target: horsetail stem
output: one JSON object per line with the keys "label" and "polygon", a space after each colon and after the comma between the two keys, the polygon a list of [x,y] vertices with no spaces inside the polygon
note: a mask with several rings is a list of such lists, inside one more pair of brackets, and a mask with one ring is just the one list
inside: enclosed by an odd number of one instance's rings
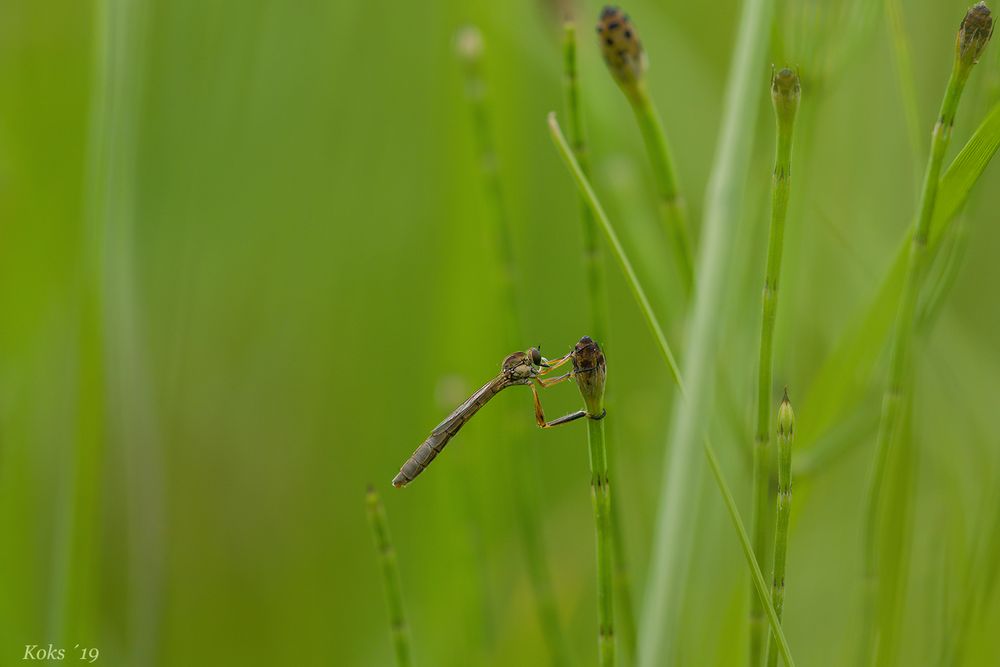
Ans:
{"label": "horsetail stem", "polygon": [[[786,389],[778,411],[778,489],[776,509],[775,537],[773,551],[772,602],[778,621],[782,620],[783,605],[785,589],[785,572],[790,512],[792,496],[791,461],[791,451],[794,438],[794,415]],[[775,637],[772,632],[767,653],[767,667],[777,667],[778,650]]]}
{"label": "horsetail stem", "polygon": [[611,492],[608,474],[608,465],[604,423],[604,401],[606,374],[606,360],[598,344],[588,337],[583,337],[574,348],[573,361],[578,387],[587,407],[588,425],[588,445],[591,474],[591,494],[595,521],[597,577],[598,621],[598,654],[600,667],[612,667],[615,663],[614,603],[613,584],[613,557],[611,517]]}
{"label": "horsetail stem", "polygon": [[373,486],[369,485],[366,496],[368,520],[372,529],[378,559],[380,564],[388,609],[391,634],[396,658],[396,664],[400,667],[406,667],[412,664],[410,635],[405,617],[400,576],[396,554],[392,544],[386,513],[383,505]]}
{"label": "horsetail stem", "polygon": [[[581,217],[583,236],[583,255],[588,287],[591,315],[592,332],[596,339],[606,344],[608,323],[605,273],[598,240],[599,231],[584,197],[581,195]],[[566,23],[564,29],[564,67],[565,89],[569,140],[574,154],[584,174],[589,178],[591,172],[581,110],[577,63],[575,28],[572,23]]]}
{"label": "horsetail stem", "polygon": [[[773,365],[773,340],[783,248],[784,227],[787,214],[790,186],[792,144],[795,120],[800,98],[799,77],[791,70],[786,68],[772,75],[771,94],[776,120],[776,154],[772,182],[772,208],[762,301],[761,330],[758,364],[757,407],[755,435],[753,446],[753,487],[754,501],[751,521],[755,555],[762,567],[766,569],[769,559],[770,529],[773,525],[770,494],[771,463],[770,440],[771,392]],[[761,603],[752,594],[750,616],[750,666],[761,664],[766,641],[766,626]]]}
{"label": "horsetail stem", "polygon": [[957,34],[953,66],[931,138],[931,145],[921,193],[918,216],[909,251],[903,289],[896,314],[891,342],[889,376],[882,403],[882,409],[873,462],[866,495],[866,508],[862,538],[864,577],[861,650],[859,664],[867,665],[877,658],[877,613],[879,585],[877,536],[888,453],[895,437],[902,408],[905,403],[905,388],[909,366],[909,350],[913,336],[916,311],[925,264],[928,237],[934,212],[941,168],[950,138],[959,101],[970,73],[989,41],[993,26],[990,10],[981,2],[968,10]]}
{"label": "horsetail stem", "polygon": [[[519,304],[516,292],[516,265],[513,250],[514,246],[500,176],[489,107],[486,96],[486,84],[482,70],[484,43],[480,31],[475,26],[466,26],[458,31],[455,42],[456,53],[463,66],[466,96],[471,110],[482,175],[492,215],[494,239],[501,267],[502,297],[505,308],[506,347],[511,350],[521,348],[523,337]],[[543,635],[548,647],[552,664],[557,667],[564,667],[572,663],[568,646],[559,617],[549,571],[540,519],[538,492],[526,469],[522,454],[511,448],[513,460],[514,504],[528,574]],[[536,460],[529,457],[528,463],[533,464]]]}
{"label": "horsetail stem", "polygon": [[[599,221],[640,310],[644,315],[653,336],[659,345],[665,362],[672,373],[682,399],[686,398],[684,385],[674,362],[665,336],[652,310],[644,291],[618,238],[587,178],[580,168],[562,132],[553,111],[548,117],[550,133],[554,143],[595,217]],[[712,468],[718,486],[738,536],[757,594],[761,600],[772,631],[776,634],[786,667],[794,666],[788,645],[767,594],[767,588],[734,500],[720,469],[710,441],[707,436],[702,438],[704,453]]]}
{"label": "horsetail stem", "polygon": [[645,74],[648,64],[648,59],[629,16],[616,7],[606,6],[601,13],[596,27],[603,56],[609,71],[625,95],[634,113],[648,153],[659,200],[660,214],[667,233],[670,237],[685,294],[689,296],[692,292],[694,279],[694,264],[692,246],[684,201],[679,191],[674,163],[664,129],[658,113],[647,90]]}
{"label": "horsetail stem", "polygon": [[508,328],[507,342],[511,349],[519,349],[521,333],[515,286],[515,264],[512,239],[499,170],[491,118],[486,96],[486,84],[482,73],[483,39],[479,29],[474,26],[467,26],[460,29],[456,35],[455,44],[456,53],[463,67],[465,80],[465,92],[472,116],[481,172],[492,215],[494,240],[496,245],[501,266],[502,290],[508,311],[506,319]]}
{"label": "horsetail stem", "polygon": [[579,191],[584,198],[595,218],[599,223],[618,263],[634,296],[675,382],[683,395],[684,387],[678,367],[669,344],[642,286],[623,247],[602,206],[575,157],[558,123],[555,113],[551,112],[548,116],[550,134],[557,149],[574,179]]}
{"label": "horsetail stem", "polygon": [[[583,237],[583,261],[588,287],[591,318],[591,331],[607,350],[609,337],[607,323],[609,319],[608,315],[605,268],[598,240],[599,231],[585,199],[581,195],[581,218]],[[612,531],[613,569],[616,627],[626,664],[632,664],[635,655],[636,635],[631,593],[617,499],[611,498],[610,503],[610,518]],[[564,76],[569,138],[573,152],[584,174],[590,178],[590,166],[581,108],[577,60],[577,46],[575,25],[568,21],[564,27]]]}
{"label": "horsetail stem", "polygon": [[787,667],[795,667],[789,648],[774,607],[768,600],[766,584],[753,552],[749,537],[745,530],[734,499],[723,476],[717,457],[709,440],[706,436],[702,441],[704,452],[737,534],[742,549],[749,566],[751,577],[757,596],[761,600],[772,631],[775,635],[778,649],[781,653]]}
{"label": "horsetail stem", "polygon": [[[745,215],[745,190],[750,167],[761,87],[758,76],[765,66],[776,0],[746,0],[741,5],[725,86],[723,112],[706,192],[699,253],[698,279],[685,334],[687,345],[684,376],[690,391],[675,399],[661,474],[644,609],[639,636],[639,667],[657,667],[677,661],[670,657],[680,643],[690,575],[694,567],[691,540],[703,518],[699,508],[699,489],[705,473],[694,447],[703,432],[718,373],[723,364],[718,355],[729,315],[725,295],[735,286],[732,266],[737,246],[735,233]],[[751,570],[757,567],[751,549],[747,561]],[[729,11],[718,10],[717,16],[729,20]]]}

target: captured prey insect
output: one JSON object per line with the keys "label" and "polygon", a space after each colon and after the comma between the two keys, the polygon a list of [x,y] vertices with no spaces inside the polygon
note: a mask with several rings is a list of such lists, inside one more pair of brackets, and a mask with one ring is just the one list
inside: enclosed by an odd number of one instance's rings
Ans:
{"label": "captured prey insect", "polygon": [[[532,389],[537,426],[547,428],[577,420],[589,414],[586,410],[580,410],[551,421],[546,421],[536,387],[548,387],[572,378],[581,373],[596,370],[592,368],[579,369],[574,350],[562,357],[551,361],[543,358],[538,347],[526,351],[512,353],[502,361],[500,374],[485,384],[443,420],[417,448],[404,464],[392,482],[395,487],[400,488],[412,481],[424,470],[468,421],[491,399],[504,389],[518,385],[528,385]],[[573,360],[574,364],[573,370],[558,377],[547,379],[545,375]],[[599,419],[604,416],[604,412],[592,418]],[[592,343],[588,337],[580,340]]]}

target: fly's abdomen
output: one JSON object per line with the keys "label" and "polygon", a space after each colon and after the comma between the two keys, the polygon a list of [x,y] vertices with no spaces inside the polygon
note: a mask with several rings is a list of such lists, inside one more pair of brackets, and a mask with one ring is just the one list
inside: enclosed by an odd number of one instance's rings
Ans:
{"label": "fly's abdomen", "polygon": [[433,434],[421,443],[402,467],[392,482],[396,488],[400,488],[412,481],[424,470],[444,447],[453,434],[446,432],[439,434]]}
{"label": "fly's abdomen", "polygon": [[436,427],[429,437],[418,447],[404,464],[392,483],[397,488],[401,488],[410,482],[424,470],[451,439],[471,417],[497,393],[510,384],[498,378],[485,385]]}

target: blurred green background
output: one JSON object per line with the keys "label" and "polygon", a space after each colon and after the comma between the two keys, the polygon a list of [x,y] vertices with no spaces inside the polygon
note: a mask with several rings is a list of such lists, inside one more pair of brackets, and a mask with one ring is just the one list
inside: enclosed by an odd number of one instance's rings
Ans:
{"label": "blurred green background", "polygon": [[[102,2],[15,0],[0,4],[0,662],[20,661],[25,644],[97,646],[101,664],[386,665],[392,660],[382,585],[363,506],[369,481],[383,494],[397,551],[419,665],[547,664],[516,522],[510,466],[521,460],[537,483],[541,523],[557,604],[577,664],[596,663],[594,544],[584,427],[534,430],[527,388],[505,392],[464,430],[427,474],[401,492],[388,483],[410,452],[459,400],[495,373],[506,350],[499,271],[453,33],[468,22],[480,26],[501,177],[512,226],[524,343],[556,357],[589,331],[576,192],[548,137],[544,114],[562,108],[560,7],[544,3],[117,0]],[[962,1],[907,0],[903,22],[911,47],[922,149],[915,158],[881,7],[869,32],[853,30],[852,2],[786,0],[773,27],[772,60],[802,67],[803,93],[775,361],[775,380],[796,398],[807,393],[826,354],[873,294],[915,209],[916,181],[948,70]],[[969,665],[996,659],[1000,601],[992,585],[997,559],[978,571],[969,564],[974,544],[995,534],[1000,436],[995,420],[1000,376],[997,169],[989,168],[962,217],[969,242],[955,286],[917,352],[911,520],[898,664],[933,664],[958,621]],[[853,442],[795,484],[784,626],[801,665],[841,665],[853,657],[860,593],[858,531],[885,362],[861,383]],[[663,115],[696,227],[712,162],[739,3],[635,2],[627,5],[650,55],[650,89]],[[609,357],[614,473],[637,611],[641,610],[674,387],[616,266],[608,261],[612,335]],[[684,310],[655,208],[645,154],[629,108],[600,61],[591,29],[601,5],[588,1],[579,9],[581,82],[597,186],[682,357]],[[749,437],[773,139],[772,116],[763,96],[740,236],[740,289],[733,293],[712,432],[745,518],[749,519]],[[714,488],[705,490],[709,505],[690,578],[678,654],[684,664],[741,664],[748,588],[745,565]],[[950,154],[957,152],[983,116],[1000,80],[995,43],[969,83]],[[575,389],[564,385],[542,397],[553,416],[579,406]],[[988,594],[969,618],[960,615],[968,582]],[[498,438],[506,416],[524,413],[516,439]]]}

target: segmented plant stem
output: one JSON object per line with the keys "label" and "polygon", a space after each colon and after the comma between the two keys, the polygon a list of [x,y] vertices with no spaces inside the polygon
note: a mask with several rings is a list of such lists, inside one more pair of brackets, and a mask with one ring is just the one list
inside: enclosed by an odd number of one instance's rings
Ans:
{"label": "segmented plant stem", "polygon": [[775,0],[747,0],[743,2],[726,87],[722,123],[705,200],[705,210],[699,236],[698,274],[685,338],[687,345],[683,375],[690,388],[686,396],[675,400],[661,479],[646,598],[639,634],[639,667],[658,667],[675,662],[670,657],[679,638],[684,595],[693,556],[691,538],[702,519],[697,492],[706,472],[695,448],[703,430],[717,372],[719,343],[727,324],[723,298],[732,286],[731,270],[737,228],[743,215],[745,189],[762,86],[760,77],[770,41],[770,28],[775,6]]}
{"label": "segmented plant stem", "polygon": [[397,666],[406,667],[412,664],[411,641],[404,610],[401,582],[396,553],[393,547],[385,509],[374,487],[369,486],[366,495],[368,520],[371,526],[382,575],[389,615],[390,628]]}
{"label": "segmented plant stem", "polygon": [[[778,621],[782,620],[785,585],[785,577],[788,531],[792,496],[791,453],[794,436],[794,415],[786,390],[779,409],[777,442],[778,456],[778,490],[776,508],[775,536],[773,550],[772,604]],[[778,654],[776,639],[772,632],[767,653],[767,667],[776,667]]]}
{"label": "segmented plant stem", "polygon": [[678,189],[673,160],[661,121],[646,87],[648,60],[636,26],[627,14],[617,7],[607,5],[600,14],[597,26],[598,42],[609,72],[621,89],[633,110],[650,160],[659,202],[660,213],[667,233],[671,238],[677,266],[686,295],[690,296],[693,286],[693,261],[690,237],[683,201]]}
{"label": "segmented plant stem", "polygon": [[635,298],[675,382],[682,393],[684,389],[679,370],[670,346],[634,269],[587,177],[583,172],[561,130],[554,112],[547,115],[550,133],[558,151],[566,164],[588,206],[601,227],[617,261]]}
{"label": "segmented plant stem", "polygon": [[[887,462],[905,400],[906,385],[909,368],[909,351],[913,336],[916,311],[927,251],[928,238],[934,213],[941,168],[950,138],[959,101],[977,56],[967,57],[962,36],[967,24],[963,21],[954,63],[931,139],[931,145],[920,198],[919,212],[909,250],[903,288],[896,315],[891,342],[888,382],[882,401],[882,409],[873,464],[866,492],[866,510],[862,537],[864,577],[863,582],[862,637],[859,665],[869,665],[876,657],[878,638],[878,608],[879,586],[877,537]],[[980,52],[987,38],[971,45]]]}
{"label": "segmented plant stem", "polygon": [[[606,323],[608,323],[605,273],[598,240],[599,231],[585,199],[581,195],[581,217],[583,237],[583,254],[591,314],[592,336],[607,348],[607,336]],[[590,164],[582,117],[577,62],[577,50],[574,24],[568,22],[564,27],[564,78],[569,139],[574,154],[583,173],[590,178]]]}
{"label": "segmented plant stem", "polygon": [[[498,165],[491,119],[486,96],[486,85],[482,72],[483,42],[478,29],[470,26],[461,30],[457,37],[457,50],[464,69],[466,95],[470,105],[484,184],[492,210],[493,234],[501,267],[507,349],[519,349],[523,345],[520,309],[516,293],[515,262],[512,237]],[[554,667],[563,667],[571,664],[569,649],[558,614],[549,571],[540,521],[541,514],[535,486],[524,468],[526,464],[523,454],[512,448],[514,482],[517,488],[513,496],[528,575],[532,585],[540,623]],[[527,464],[535,464],[529,455]]]}
{"label": "segmented plant stem", "polygon": [[[772,180],[772,205],[764,283],[762,294],[761,330],[757,372],[756,423],[753,447],[753,489],[754,503],[751,523],[755,555],[765,570],[769,562],[770,540],[770,529],[773,524],[770,493],[771,457],[770,445],[774,330],[783,250],[784,227],[787,215],[790,187],[792,141],[799,94],[798,76],[786,68],[772,77],[772,91],[776,120],[776,154]],[[766,627],[761,604],[751,594],[750,627],[750,666],[761,664],[766,640]]]}
{"label": "segmented plant stem", "polygon": [[[590,325],[593,336],[603,347],[606,353],[609,346],[608,313],[605,268],[599,244],[599,231],[585,199],[581,195],[581,216],[583,243],[583,261],[586,275],[591,316]],[[630,665],[634,660],[636,639],[632,599],[617,499],[610,498],[611,539],[613,555],[613,574],[616,628],[625,662]],[[584,174],[590,178],[589,157],[582,116],[577,61],[577,46],[575,25],[568,21],[564,27],[564,76],[569,138],[573,152]],[[609,458],[608,449],[602,445],[605,458]]]}
{"label": "segmented plant stem", "polygon": [[665,228],[671,239],[680,278],[686,295],[690,295],[693,289],[694,277],[694,263],[691,236],[684,203],[677,184],[676,173],[672,155],[660,117],[644,83],[640,82],[627,97],[632,108],[647,150],[658,195],[660,213]]}
{"label": "segmented plant stem", "polygon": [[615,662],[614,604],[613,585],[613,537],[611,523],[611,492],[608,477],[608,466],[606,452],[604,419],[588,419],[588,439],[591,474],[591,489],[595,523],[596,536],[598,619],[598,636],[599,664],[603,667],[613,667]]}
{"label": "segmented plant stem", "polygon": [[713,448],[708,438],[702,438],[703,448],[715,480],[724,501],[732,522],[737,532],[741,546],[750,569],[752,581],[757,595],[763,606],[764,610],[776,639],[777,646],[787,667],[794,667],[794,662],[775,609],[769,601],[767,586],[753,552],[750,540],[745,530],[734,499],[726,483]]}
{"label": "segmented plant stem", "polygon": [[[658,343],[668,368],[674,373],[674,378],[683,398],[684,386],[675,365],[665,336],[647,300],[642,286],[631,267],[631,263],[618,240],[616,234],[588,180],[581,170],[559,126],[554,113],[550,113],[548,117],[550,132],[557,149],[574,177],[579,190],[583,194],[595,217],[599,221],[607,239],[612,248],[639,307],[646,319],[654,338]],[[746,561],[772,630],[778,638],[778,644],[788,667],[794,665],[788,646],[769,599],[765,583],[734,501],[720,470],[711,444],[707,437],[703,437],[704,452],[713,468],[716,480],[740,540]],[[645,654],[640,654],[640,659],[647,660]]]}

